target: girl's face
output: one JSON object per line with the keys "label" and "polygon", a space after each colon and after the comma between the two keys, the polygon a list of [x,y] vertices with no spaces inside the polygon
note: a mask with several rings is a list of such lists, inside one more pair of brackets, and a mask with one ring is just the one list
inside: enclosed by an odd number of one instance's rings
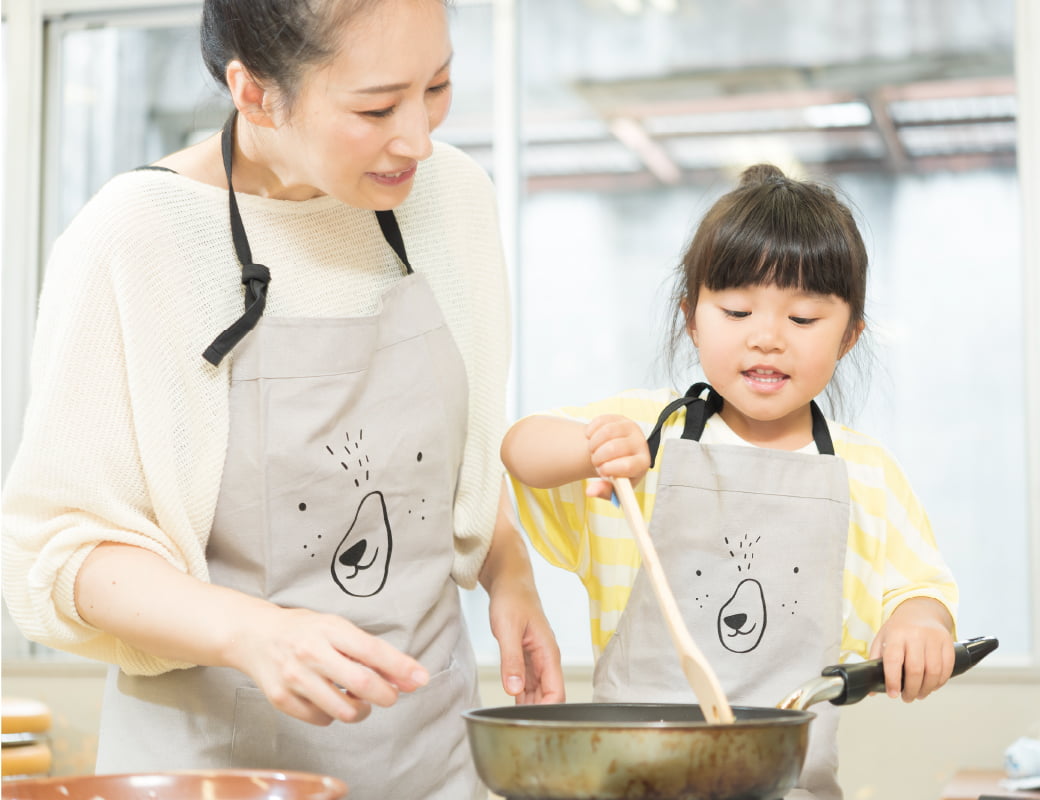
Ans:
{"label": "girl's face", "polygon": [[849,335],[850,309],[847,303],[833,295],[815,295],[796,289],[782,289],[770,284],[715,291],[702,287],[688,332],[699,352],[699,359],[707,380],[726,400],[721,415],[734,432],[751,443],[783,449],[798,449],[812,440],[809,402],[822,392],[830,380],[840,358],[854,345],[864,325],[860,322]]}
{"label": "girl's face", "polygon": [[412,187],[418,163],[432,154],[431,132],[444,120],[451,102],[450,64],[452,53],[446,10],[441,0],[392,0],[380,3],[362,17],[349,23],[339,39],[340,50],[330,63],[312,68],[303,78],[290,113],[277,119],[275,133],[277,143],[271,164],[291,199],[326,193],[354,207],[381,210],[394,208],[405,200]]}

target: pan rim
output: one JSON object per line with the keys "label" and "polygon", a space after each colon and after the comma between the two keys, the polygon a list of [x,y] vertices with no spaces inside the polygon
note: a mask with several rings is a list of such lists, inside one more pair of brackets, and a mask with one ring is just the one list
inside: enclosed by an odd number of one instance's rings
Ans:
{"label": "pan rim", "polygon": [[[730,706],[737,718],[733,723],[718,724],[700,720],[634,719],[628,720],[577,719],[550,719],[552,712],[564,710],[567,715],[587,709],[601,710],[605,705],[620,711],[629,710],[648,712],[653,709],[670,710],[700,708],[696,704],[676,703],[587,703],[537,704],[473,708],[462,712],[463,718],[470,722],[486,725],[559,729],[565,728],[578,729],[594,728],[598,730],[663,728],[668,729],[696,729],[765,727],[802,725],[818,716],[813,711],[757,706]],[[741,713],[750,714],[741,720]]]}

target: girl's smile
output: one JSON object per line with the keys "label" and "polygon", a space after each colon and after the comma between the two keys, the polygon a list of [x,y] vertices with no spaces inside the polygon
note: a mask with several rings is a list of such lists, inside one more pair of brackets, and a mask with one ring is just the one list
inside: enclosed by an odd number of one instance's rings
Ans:
{"label": "girl's smile", "polygon": [[778,391],[783,383],[790,377],[786,374],[764,366],[757,366],[742,372],[744,377],[750,387],[755,391],[769,392]]}

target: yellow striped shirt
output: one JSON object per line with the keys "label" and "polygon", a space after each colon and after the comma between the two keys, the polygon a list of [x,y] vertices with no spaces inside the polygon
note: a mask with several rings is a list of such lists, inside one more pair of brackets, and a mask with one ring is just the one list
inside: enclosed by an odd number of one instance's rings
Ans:
{"label": "yellow striped shirt", "polygon": [[[952,575],[938,549],[927,516],[897,462],[877,441],[836,423],[828,421],[835,452],[848,466],[851,505],[844,578],[842,660],[866,657],[874,635],[896,606],[910,597],[930,597],[942,602],[956,619],[958,591]],[[591,638],[597,659],[612,636],[626,604],[640,564],[639,552],[620,510],[608,501],[584,496],[584,481],[549,490],[534,489],[511,479],[519,520],[535,549],[552,564],[576,573],[589,593]],[[673,390],[635,390],[581,407],[565,407],[548,413],[585,422],[603,414],[620,414],[634,420],[648,435],[665,404],[678,396]],[[649,521],[654,504],[661,460],[635,488],[645,518]],[[708,420],[701,441],[705,443],[749,444],[738,438],[717,414]],[[662,431],[662,441],[681,436],[686,411],[679,410],[669,419]],[[816,452],[815,445],[808,445],[807,452]]]}

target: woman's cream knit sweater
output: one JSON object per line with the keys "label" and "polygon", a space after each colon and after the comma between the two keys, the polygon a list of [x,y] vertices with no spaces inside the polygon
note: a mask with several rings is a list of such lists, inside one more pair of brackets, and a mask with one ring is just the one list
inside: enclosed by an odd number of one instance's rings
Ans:
{"label": "woman's cream knit sweater", "polygon": [[[32,365],[32,393],[20,447],[3,492],[3,592],[12,616],[28,639],[116,664],[129,673],[152,674],[183,665],[150,657],[83,623],[74,604],[74,581],[84,558],[99,541],[132,543],[159,554],[179,569],[206,580],[205,550],[218,496],[228,434],[229,357],[215,369],[200,354],[243,310],[243,290],[228,228],[227,192],[168,172],[144,170],[115,176],[83,209],[53,247],[42,291]],[[420,164],[412,194],[396,211],[412,266],[429,281],[465,361],[469,383],[469,427],[455,503],[455,580],[464,587],[473,587],[490,542],[502,472],[497,450],[505,418],[504,400],[510,347],[508,289],[492,187],[484,171],[458,150],[438,143],[433,156]],[[374,212],[349,207],[329,197],[294,202],[237,195],[254,259],[272,270],[266,315],[285,317],[335,317],[373,314],[380,294],[402,276],[400,264],[380,233]]]}

